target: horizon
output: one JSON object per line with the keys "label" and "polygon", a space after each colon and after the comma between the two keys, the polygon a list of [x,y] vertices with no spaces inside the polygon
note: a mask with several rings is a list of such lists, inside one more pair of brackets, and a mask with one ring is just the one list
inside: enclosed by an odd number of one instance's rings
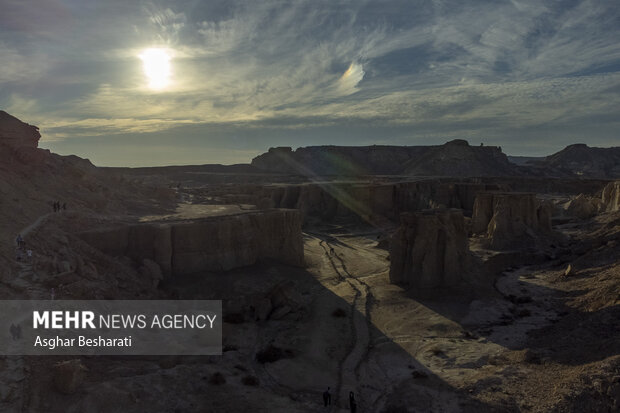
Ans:
{"label": "horizon", "polygon": [[[176,164],[159,164],[135,166],[119,165],[114,166],[93,164],[98,167],[121,168],[147,168],[170,167],[189,167],[194,166],[198,167],[203,166],[225,166],[248,165],[250,166],[254,157],[245,162],[227,163],[198,163]],[[378,145],[374,144],[366,145],[314,145],[295,147],[289,147],[294,152],[299,149],[314,147],[361,147],[384,146],[395,146],[399,147],[416,146],[442,146],[450,141],[447,141],[442,144],[432,145],[394,145],[384,144]],[[536,158],[543,159],[556,153],[538,156],[524,155],[518,155],[508,154],[501,151],[509,158],[513,157],[532,158]],[[620,146],[602,147],[596,147],[581,143],[574,143],[568,145],[560,150],[568,148],[570,146],[581,145],[585,145],[590,148],[603,149],[620,148]],[[271,149],[286,147],[282,146],[280,147],[271,147],[262,152],[259,152],[256,156],[266,153]],[[476,147],[476,146],[468,142],[469,146]],[[494,147],[494,145],[486,145],[484,146]],[[75,154],[66,154],[70,156]]]}
{"label": "horizon", "polygon": [[500,146],[507,156],[548,156],[578,142],[593,147],[617,146],[620,121],[617,115],[620,99],[620,7],[592,2],[487,1],[377,2],[279,2],[210,1],[205,3],[161,1],[153,2],[42,0],[31,3],[7,1],[0,16],[0,59],[6,63],[0,70],[0,108],[25,122],[41,127],[41,147],[63,155],[76,154],[100,166],[129,167],[247,163],[270,147],[398,145],[402,146],[439,145],[454,139],[466,139],[471,145]]}

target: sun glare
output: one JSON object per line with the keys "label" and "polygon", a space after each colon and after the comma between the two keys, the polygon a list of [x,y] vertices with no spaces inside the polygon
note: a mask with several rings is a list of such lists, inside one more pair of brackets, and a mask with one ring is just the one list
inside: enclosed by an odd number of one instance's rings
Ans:
{"label": "sun glare", "polygon": [[149,87],[152,89],[162,89],[169,85],[170,81],[171,67],[170,63],[171,57],[165,49],[155,48],[150,48],[144,50],[139,56],[143,63],[144,72],[148,80]]}

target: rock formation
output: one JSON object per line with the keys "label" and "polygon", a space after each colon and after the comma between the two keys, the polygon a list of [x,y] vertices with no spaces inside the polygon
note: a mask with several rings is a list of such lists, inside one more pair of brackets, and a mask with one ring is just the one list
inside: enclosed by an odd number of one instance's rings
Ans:
{"label": "rock formation", "polygon": [[391,262],[389,275],[391,283],[402,285],[414,289],[424,289],[440,287],[456,287],[463,281],[470,262],[467,233],[462,212],[458,210],[433,210],[424,212],[408,213],[401,214],[401,224],[391,240],[390,253]]}
{"label": "rock formation", "polygon": [[589,178],[610,179],[615,179],[620,178],[620,147],[603,148],[591,147],[584,144],[573,144],[554,154],[547,157],[542,163],[545,167],[554,169],[561,173],[557,175],[568,174]]}
{"label": "rock formation", "polygon": [[[118,227],[86,231],[78,234],[83,240],[106,254],[114,256],[126,256],[145,267],[144,260],[148,259],[160,266],[163,275],[188,274],[203,271],[220,271],[253,264],[261,260],[272,259],[286,264],[299,266],[303,265],[303,244],[301,230],[301,218],[298,211],[290,210],[269,210],[258,212],[254,212],[167,223],[155,223],[132,224]],[[151,267],[143,270],[153,278],[153,282],[157,282],[157,271]]]}
{"label": "rock formation", "polygon": [[322,175],[339,175],[349,176],[372,175],[444,176],[516,176],[524,173],[515,165],[510,163],[499,147],[487,146],[469,146],[468,142],[463,140],[454,140],[443,145],[433,146],[388,146],[378,145],[358,147],[332,146],[319,146],[300,148],[294,151],[289,147],[270,148],[268,152],[252,159],[252,166],[265,171],[309,176]]}
{"label": "rock formation", "polygon": [[330,146],[315,146],[298,148],[294,151],[289,147],[270,148],[268,152],[258,156],[252,160],[252,165],[264,171],[312,176],[317,175],[339,175],[354,176],[376,174],[396,174],[400,173],[404,164],[413,159],[417,159],[425,153],[428,147],[402,146],[387,146],[379,145],[355,147],[351,146]]}
{"label": "rock formation", "polygon": [[0,143],[13,148],[25,147],[36,148],[38,147],[38,142],[41,136],[37,127],[23,122],[7,113],[0,110]]}
{"label": "rock formation", "polygon": [[255,194],[254,199],[247,202],[277,208],[292,208],[300,210],[304,218],[312,216],[327,220],[340,216],[350,216],[355,215],[367,222],[373,223],[398,220],[400,213],[405,212],[418,211],[431,208],[452,208],[463,209],[467,215],[471,215],[476,194],[481,191],[498,190],[501,185],[469,182],[445,182],[435,179],[428,179],[412,182],[384,183],[321,183],[290,185],[276,185],[264,187],[262,192]]}
{"label": "rock formation", "polygon": [[605,187],[602,192],[602,208],[604,211],[611,212],[620,210],[620,181],[614,181],[616,182],[611,182],[607,185]]}
{"label": "rock formation", "polygon": [[517,176],[523,174],[515,165],[508,161],[507,156],[501,152],[501,148],[494,146],[470,146],[466,140],[457,139],[440,146],[430,147],[429,151],[422,157],[411,162],[404,170],[404,174],[410,176],[456,176],[460,177],[475,176]]}
{"label": "rock formation", "polygon": [[571,216],[577,217],[581,219],[587,219],[592,217],[599,213],[602,208],[602,204],[601,199],[593,197],[586,196],[580,193],[578,196],[569,201],[566,210],[567,214]]}
{"label": "rock formation", "polygon": [[76,392],[84,380],[87,369],[78,358],[57,363],[54,367],[54,385],[56,390],[65,394],[72,394]]}
{"label": "rock formation", "polygon": [[547,203],[540,202],[533,193],[482,192],[478,194],[475,201],[472,219],[472,233],[488,237],[488,246],[493,249],[505,249],[528,244],[542,236],[551,234],[551,224],[550,219],[553,206]]}

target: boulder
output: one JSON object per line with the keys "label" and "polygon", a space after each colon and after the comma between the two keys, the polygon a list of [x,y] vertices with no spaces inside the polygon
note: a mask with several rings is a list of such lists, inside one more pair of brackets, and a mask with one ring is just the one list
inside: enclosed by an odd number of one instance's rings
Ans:
{"label": "boulder", "polygon": [[587,219],[592,217],[596,215],[602,208],[602,203],[600,199],[592,197],[585,196],[584,194],[580,194],[569,202],[566,209],[567,214],[581,219]]}
{"label": "boulder", "polygon": [[390,282],[416,289],[421,289],[451,286],[456,286],[461,282],[470,265],[470,255],[468,245],[468,239],[462,212],[458,210],[429,210],[424,212],[406,213],[401,214],[401,224],[392,238],[390,245]]}
{"label": "boulder", "polygon": [[271,300],[268,298],[261,298],[255,306],[255,316],[256,320],[261,321],[267,320],[273,308]]}
{"label": "boulder", "polygon": [[54,373],[53,380],[55,389],[60,392],[66,394],[71,394],[75,393],[84,380],[87,369],[79,359],[64,361],[54,364]]}
{"label": "boulder", "polygon": [[144,259],[142,265],[140,269],[140,273],[146,278],[150,280],[153,288],[157,288],[159,284],[163,279],[163,275],[160,266],[155,262],[149,259]]}
{"label": "boulder", "polygon": [[268,295],[270,299],[273,308],[276,309],[279,307],[289,307],[291,311],[297,311],[304,306],[303,298],[295,288],[295,285],[291,282],[284,282],[274,287]]}
{"label": "boulder", "polygon": [[286,316],[288,314],[292,312],[292,310],[288,305],[284,305],[284,306],[279,307],[272,312],[270,318],[273,320],[279,320]]}

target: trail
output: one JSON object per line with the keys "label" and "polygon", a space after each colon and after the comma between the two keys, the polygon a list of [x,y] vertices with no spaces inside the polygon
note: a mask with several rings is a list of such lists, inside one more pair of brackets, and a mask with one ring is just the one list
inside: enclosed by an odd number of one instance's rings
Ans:
{"label": "trail", "polygon": [[53,213],[49,213],[39,216],[36,220],[26,227],[22,229],[20,233],[22,237],[26,237],[29,233],[36,229],[40,226],[51,216],[58,213],[51,212]]}
{"label": "trail", "polygon": [[[26,372],[27,366],[25,357],[21,356],[7,356],[0,361],[1,368],[0,371],[0,411],[15,412],[28,411],[29,396],[28,379]],[[36,282],[38,278],[34,266],[34,260],[25,260],[21,259],[17,264],[19,268],[16,276],[12,277],[7,283],[10,287],[29,298],[34,300],[49,299],[49,293]],[[48,213],[40,216],[33,222],[21,230],[19,233],[23,239],[44,224],[53,213]]]}
{"label": "trail", "polygon": [[[353,335],[349,346],[350,350],[342,362],[339,369],[340,373],[336,387],[337,401],[341,408],[348,408],[349,391],[355,392],[357,405],[372,405],[359,397],[360,380],[358,374],[358,368],[365,359],[369,348],[370,340],[369,324],[370,320],[370,309],[372,296],[367,285],[348,272],[345,262],[338,254],[339,246],[330,244],[317,234],[316,236],[321,240],[319,244],[323,248],[331,266],[338,277],[349,284],[355,293],[351,308],[350,322]],[[334,255],[330,253],[331,248],[334,248]],[[334,411],[334,405],[330,411]]]}

